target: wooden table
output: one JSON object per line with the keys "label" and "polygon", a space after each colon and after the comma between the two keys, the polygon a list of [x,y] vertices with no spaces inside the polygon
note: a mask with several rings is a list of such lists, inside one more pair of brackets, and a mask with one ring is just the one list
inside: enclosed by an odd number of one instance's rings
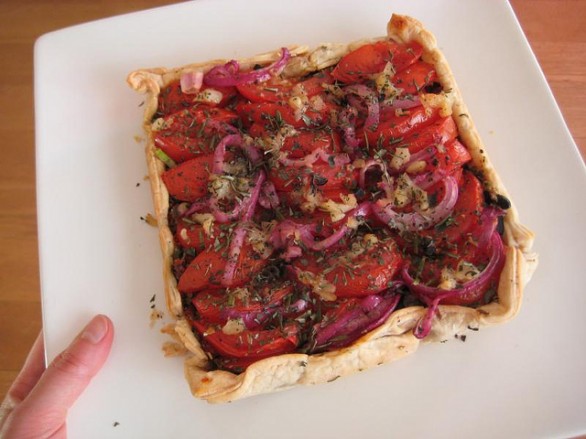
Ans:
{"label": "wooden table", "polygon": [[[33,44],[36,38],[47,32],[75,24],[175,2],[158,0],[93,1],[3,0],[0,7],[0,152],[2,171],[0,178],[0,324],[0,397],[2,398],[20,368],[28,350],[41,327],[35,195],[35,167],[33,93]],[[586,157],[586,39],[584,20],[586,16],[586,0],[510,0],[547,78],[582,155]]]}

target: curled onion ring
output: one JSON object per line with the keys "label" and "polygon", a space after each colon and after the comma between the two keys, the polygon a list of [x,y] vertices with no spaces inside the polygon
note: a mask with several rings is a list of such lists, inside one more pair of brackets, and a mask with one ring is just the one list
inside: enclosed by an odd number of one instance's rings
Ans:
{"label": "curled onion ring", "polygon": [[391,203],[387,200],[379,200],[372,205],[373,212],[381,221],[393,228],[409,231],[416,231],[426,229],[445,220],[450,214],[458,198],[458,187],[456,179],[452,176],[448,176],[443,180],[445,192],[445,195],[438,205],[428,210],[425,214],[418,212],[400,213],[395,211]]}
{"label": "curled onion ring", "polygon": [[414,335],[420,339],[425,338],[430,332],[433,318],[441,301],[450,298],[464,297],[475,290],[486,288],[493,277],[500,267],[504,259],[504,247],[499,233],[493,232],[488,244],[491,251],[489,263],[481,273],[471,280],[454,289],[449,290],[445,290],[435,287],[431,287],[417,283],[411,276],[408,271],[408,266],[404,267],[401,273],[403,279],[412,293],[427,304],[428,308],[423,318],[419,321],[414,329]]}
{"label": "curled onion ring", "polygon": [[203,81],[206,85],[215,86],[232,86],[246,84],[254,82],[265,82],[273,76],[280,74],[282,72],[291,56],[290,51],[286,48],[282,48],[280,59],[268,66],[260,69],[242,73],[240,71],[240,66],[237,61],[232,60],[223,65],[216,66],[204,75]]}
{"label": "curled onion ring", "polygon": [[[234,277],[247,230],[241,222],[236,228],[233,233],[228,251],[228,259],[221,280],[221,285],[228,287],[233,284]],[[253,188],[246,201],[241,204],[243,212],[242,221],[246,222],[250,220],[254,214],[256,204],[258,200],[262,185],[266,177],[263,170],[257,176]]]}
{"label": "curled onion ring", "polygon": [[384,323],[396,307],[400,299],[400,294],[396,293],[397,288],[403,284],[398,281],[392,288],[380,294],[369,295],[359,301],[357,306],[346,312],[337,319],[326,326],[316,328],[316,333],[313,351],[320,350],[324,348],[340,348],[346,346],[365,334],[371,331]]}

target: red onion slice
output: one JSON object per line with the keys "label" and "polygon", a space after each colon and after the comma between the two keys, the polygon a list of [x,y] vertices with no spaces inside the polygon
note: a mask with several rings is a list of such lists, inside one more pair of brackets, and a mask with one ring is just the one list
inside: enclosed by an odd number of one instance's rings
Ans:
{"label": "red onion slice", "polygon": [[[329,349],[340,348],[348,345],[363,335],[373,330],[385,322],[396,307],[400,299],[400,295],[396,293],[388,294],[384,293],[380,295],[370,295],[361,300],[357,306],[340,317],[335,321],[324,327],[316,329],[315,344],[314,350],[321,350],[326,347]],[[392,290],[396,290],[399,282]]]}
{"label": "red onion slice", "polygon": [[256,166],[258,166],[262,161],[262,155],[258,149],[258,148],[245,142],[241,143],[241,147],[251,163]]}
{"label": "red onion slice", "polygon": [[373,311],[369,313],[367,318],[372,322],[365,327],[360,326],[352,332],[345,336],[340,337],[340,340],[332,341],[328,346],[329,349],[338,349],[348,345],[356,340],[361,336],[370,332],[380,326],[385,322],[395,309],[400,299],[400,294],[396,294],[384,299]]}
{"label": "red onion slice", "polygon": [[192,204],[181,216],[184,217],[188,216],[206,209],[209,205],[209,201],[207,200],[203,200],[205,201],[197,201],[193,203]]}
{"label": "red onion slice", "polygon": [[317,149],[310,153],[299,159],[290,159],[284,154],[280,154],[278,160],[280,163],[286,166],[299,168],[300,167],[309,167],[319,159],[321,151],[318,147]]}
{"label": "red onion slice", "polygon": [[259,198],[259,203],[263,208],[268,209],[276,209],[280,204],[280,200],[274,185],[270,180],[266,180],[263,184]]}
{"label": "red onion slice", "polygon": [[256,166],[260,164],[262,160],[262,156],[259,150],[255,147],[245,142],[243,138],[238,134],[229,134],[222,138],[222,139],[218,144],[214,152],[214,156],[212,172],[215,174],[222,174],[224,170],[226,151],[226,146],[237,146],[241,148],[251,163]]}
{"label": "red onion slice", "polygon": [[428,308],[425,315],[415,328],[415,335],[418,339],[426,337],[431,329],[431,322],[441,301],[448,298],[465,296],[475,290],[486,288],[496,272],[500,268],[504,258],[504,247],[499,233],[493,232],[489,242],[491,253],[489,262],[485,268],[481,273],[471,280],[454,289],[449,290],[445,290],[435,287],[431,287],[417,283],[415,281],[408,272],[408,267],[404,267],[401,274],[403,279],[412,293],[427,304]]}
{"label": "red onion slice", "polygon": [[247,221],[251,220],[254,214],[256,207],[264,181],[266,180],[266,176],[265,172],[261,170],[258,174],[253,184],[253,187],[247,199],[242,203],[245,205],[244,212],[242,217],[242,221]]}
{"label": "red onion slice", "polygon": [[[278,224],[273,230],[268,241],[275,249],[285,249],[284,256],[289,259],[300,255],[296,249],[299,247],[295,241],[298,237],[306,248],[316,251],[320,251],[330,248],[343,238],[348,231],[348,227],[345,225],[340,226],[337,230],[328,237],[318,241],[315,240],[315,232],[318,227],[314,224],[300,224],[287,219]],[[288,250],[292,247],[295,247],[290,251]]]}
{"label": "red onion slice", "polygon": [[502,211],[496,207],[490,206],[485,208],[480,216],[479,220],[481,227],[473,234],[477,244],[480,248],[484,248],[489,242],[491,237],[495,231],[498,223],[498,219],[501,214],[502,216]]}
{"label": "red onion slice", "polygon": [[348,328],[351,322],[355,325],[360,323],[359,318],[362,316],[366,316],[382,302],[382,297],[376,295],[370,295],[361,300],[356,306],[356,307],[347,312],[328,325],[317,330],[315,340],[316,348],[325,345],[331,338],[336,337],[353,332],[357,327]]}
{"label": "red onion slice", "polygon": [[[401,298],[401,295],[397,293],[389,295],[384,292],[380,294],[383,296],[383,301],[382,305],[379,309],[377,314],[371,314],[372,319],[370,322],[362,331],[363,334],[367,333],[373,330],[384,323],[397,306]],[[400,281],[394,281],[394,284],[391,290],[396,291],[400,287],[404,285],[404,283]]]}
{"label": "red onion slice", "polygon": [[273,315],[278,314],[288,316],[300,313],[306,310],[310,304],[305,299],[299,299],[288,306],[283,303],[284,297],[276,302],[270,304],[261,311],[245,311],[232,308],[224,308],[220,314],[222,319],[241,319],[245,326],[249,330],[258,328],[268,321]]}
{"label": "red onion slice", "polygon": [[413,108],[421,105],[420,101],[419,96],[414,96],[411,98],[395,99],[389,104],[384,104],[385,108],[400,109],[404,110]]}
{"label": "red onion slice", "polygon": [[304,245],[308,248],[315,251],[319,251],[327,249],[334,245],[343,238],[348,230],[348,228],[346,225],[342,225],[338,230],[333,233],[328,237],[320,241],[315,241],[313,234],[309,233],[306,228],[302,230],[301,237]]}
{"label": "red onion slice", "polygon": [[450,214],[458,198],[458,187],[456,179],[452,176],[448,176],[443,180],[445,192],[445,195],[438,205],[430,209],[424,214],[419,212],[399,213],[393,210],[393,206],[389,201],[379,200],[373,204],[372,208],[375,215],[390,227],[408,231],[417,231],[426,229],[445,220]]}
{"label": "red onion slice", "polygon": [[422,189],[426,190],[433,186],[442,180],[446,176],[446,172],[442,169],[439,170],[432,173],[427,173],[418,175],[413,178],[413,182]]}
{"label": "red onion slice", "polygon": [[[217,175],[223,174],[224,170],[226,151],[226,146],[239,146],[245,152],[252,164],[258,165],[262,159],[259,151],[255,147],[246,144],[240,134],[229,134],[222,139],[216,147],[214,154],[212,172]],[[220,208],[218,199],[212,195],[209,201],[209,207],[216,220],[221,223],[227,223],[237,218],[240,214],[244,207],[248,205],[252,202],[255,207],[260,192],[260,188],[266,177],[263,170],[257,176],[258,187],[253,188],[247,198],[241,203],[235,205],[231,212],[225,212]]]}
{"label": "red onion slice", "polygon": [[239,258],[247,231],[243,225],[238,225],[234,231],[231,240],[228,252],[228,259],[224,269],[224,272],[221,279],[221,285],[228,287],[232,286],[236,269],[238,265]]}
{"label": "red onion slice", "polygon": [[291,56],[290,51],[286,48],[282,48],[280,59],[268,66],[260,69],[242,73],[240,71],[240,66],[237,61],[232,60],[225,64],[213,68],[206,73],[203,80],[206,85],[217,86],[232,86],[257,82],[264,82],[282,72]]}
{"label": "red onion slice", "polygon": [[[278,224],[273,230],[267,241],[276,249],[286,249],[282,256],[286,261],[301,255],[301,248],[295,243],[295,239],[299,237],[305,247],[311,250],[318,251],[325,250],[333,246],[341,240],[350,228],[340,220],[341,226],[334,232],[330,236],[319,241],[315,241],[315,232],[318,227],[314,224],[300,224],[290,219],[286,219]],[[367,218],[371,213],[371,202],[364,202],[351,211],[346,215],[346,219],[360,217]]]}
{"label": "red onion slice", "polygon": [[217,197],[210,197],[209,204],[210,210],[216,221],[223,224],[228,223],[236,219],[240,214],[244,206],[243,203],[237,204],[234,207],[230,212],[226,212],[221,209],[218,203]]}
{"label": "red onion slice", "polygon": [[375,92],[365,85],[361,84],[356,84],[345,87],[343,90],[345,94],[354,94],[361,98],[366,104],[368,114],[364,124],[365,129],[378,125],[380,116],[380,108],[378,98]]}
{"label": "red onion slice", "polygon": [[261,189],[262,185],[266,178],[264,171],[260,171],[256,178],[250,193],[247,195],[241,203],[237,203],[230,212],[226,212],[221,209],[219,205],[216,197],[211,197],[209,201],[210,210],[217,222],[222,223],[227,223],[232,221],[239,217],[242,212],[242,220],[247,221],[251,219],[254,213]]}
{"label": "red onion slice", "polygon": [[340,167],[351,162],[349,155],[344,153],[334,154],[327,153],[320,148],[316,148],[315,150],[299,159],[289,159],[285,154],[280,154],[278,159],[281,164],[292,167],[310,167],[319,159],[336,167]]}
{"label": "red onion slice", "polygon": [[198,93],[201,88],[203,81],[204,74],[200,71],[196,71],[194,72],[188,72],[181,75],[180,80],[180,85],[182,93],[187,94],[194,94]]}
{"label": "red onion slice", "polygon": [[366,201],[361,203],[354,209],[347,214],[347,218],[355,218],[359,217],[366,218],[371,215],[372,211],[372,203],[368,201]]}
{"label": "red onion slice", "polygon": [[230,241],[230,246],[228,250],[228,260],[224,269],[224,273],[220,282],[224,287],[230,287],[234,282],[234,276],[236,273],[236,268],[238,265],[238,261],[240,258],[240,253],[244,244],[244,239],[246,236],[246,230],[243,225],[238,225],[232,234],[232,238]]}
{"label": "red onion slice", "polygon": [[347,164],[351,162],[349,155],[345,153],[334,154],[330,154],[318,148],[317,151],[319,151],[318,155],[323,161],[335,167],[340,167]]}
{"label": "red onion slice", "polygon": [[231,134],[224,137],[218,144],[214,152],[214,155],[212,171],[213,173],[218,175],[224,173],[224,166],[226,151],[226,146],[240,146],[244,143],[242,137],[238,134]]}
{"label": "red onion slice", "polygon": [[[228,287],[232,285],[239,258],[246,234],[246,230],[241,222],[236,228],[233,233],[228,252],[228,258],[221,281],[221,285]],[[262,185],[266,177],[264,171],[260,171],[255,180],[254,185],[247,199],[242,203],[243,209],[242,222],[250,221],[255,212],[256,204],[258,200]]]}
{"label": "red onion slice", "polygon": [[302,256],[303,252],[303,250],[298,246],[294,246],[292,245],[287,247],[283,253],[281,254],[281,258],[288,262],[294,259]]}
{"label": "red onion slice", "polygon": [[360,171],[359,178],[359,187],[363,189],[365,188],[366,184],[366,173],[373,167],[378,166],[384,174],[386,167],[384,164],[373,159],[371,159],[366,162],[364,166]]}
{"label": "red onion slice", "polygon": [[357,110],[351,107],[341,110],[338,116],[338,127],[342,130],[345,143],[351,148],[353,149],[358,147],[360,143],[356,137],[355,125],[355,121],[357,114]]}
{"label": "red onion slice", "polygon": [[226,122],[220,121],[210,118],[209,117],[206,121],[206,125],[211,128],[213,128],[220,133],[225,133],[236,134],[239,132],[237,128],[230,124]]}
{"label": "red onion slice", "polygon": [[421,339],[425,338],[430,332],[432,327],[433,319],[437,311],[440,301],[451,295],[449,294],[445,294],[437,297],[432,300],[431,303],[428,303],[428,307],[423,317],[419,319],[416,325],[413,330],[413,333],[416,338]]}

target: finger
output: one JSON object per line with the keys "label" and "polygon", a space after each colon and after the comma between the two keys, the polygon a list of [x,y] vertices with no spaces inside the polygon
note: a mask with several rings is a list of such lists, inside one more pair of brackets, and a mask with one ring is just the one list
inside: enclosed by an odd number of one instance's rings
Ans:
{"label": "finger", "polygon": [[64,423],[67,411],[87,386],[91,380],[102,367],[110,352],[114,333],[113,325],[109,318],[102,315],[95,316],[68,348],[55,358],[26,399],[17,409],[25,419],[24,411],[37,418],[43,418],[47,424],[61,422],[61,424],[52,426],[56,428]]}
{"label": "finger", "polygon": [[11,386],[7,394],[13,401],[18,402],[24,400],[29,393],[34,387],[45,370],[44,345],[43,333],[41,331],[37,337],[26,359],[23,367],[15,380]]}

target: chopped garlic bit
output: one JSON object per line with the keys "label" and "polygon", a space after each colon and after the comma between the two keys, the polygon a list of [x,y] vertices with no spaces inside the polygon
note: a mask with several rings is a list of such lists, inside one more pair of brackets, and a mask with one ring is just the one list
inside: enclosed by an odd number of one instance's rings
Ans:
{"label": "chopped garlic bit", "polygon": [[407,169],[406,167],[406,172],[409,174],[416,174],[420,173],[424,171],[427,165],[427,163],[423,160],[418,160],[408,165]]}
{"label": "chopped garlic bit", "polygon": [[215,175],[217,174],[211,174],[208,186],[209,191],[219,199],[221,200],[226,199],[231,200],[239,196],[244,196],[250,192],[250,180],[242,177],[237,177],[227,174]]}
{"label": "chopped garlic bit", "polygon": [[395,151],[391,160],[390,163],[391,168],[397,170],[403,166],[403,165],[409,161],[411,155],[407,147],[398,147]]}
{"label": "chopped garlic bit", "polygon": [[222,332],[227,335],[231,335],[238,334],[246,330],[246,326],[241,318],[236,318],[238,319],[228,319],[226,323],[222,328]]}
{"label": "chopped garlic bit", "polygon": [[385,101],[391,101],[400,94],[401,90],[397,88],[393,85],[392,79],[395,74],[395,68],[391,62],[387,62],[382,72],[374,77],[374,80],[379,94],[385,96]]}
{"label": "chopped garlic bit", "polygon": [[204,231],[207,235],[212,237],[213,235],[214,216],[210,213],[201,213],[197,214],[192,214],[191,218],[202,226]]}
{"label": "chopped garlic bit", "polygon": [[355,217],[349,217],[346,224],[347,227],[353,230],[356,230],[360,224],[360,220],[359,222]]}
{"label": "chopped garlic bit", "polygon": [[268,258],[271,254],[272,249],[268,242],[268,239],[270,235],[272,228],[264,227],[260,229],[256,227],[250,227],[247,237],[249,242],[252,246],[253,250],[263,258]]}
{"label": "chopped garlic bit", "polygon": [[480,273],[480,269],[473,264],[469,262],[464,261],[460,261],[457,268],[456,274],[456,278],[461,282],[465,282],[469,281],[475,277]]}
{"label": "chopped garlic bit", "polygon": [[327,301],[332,301],[336,300],[335,290],[336,290],[335,286],[326,280],[323,274],[314,274],[308,271],[299,270],[297,274],[299,281],[304,284],[311,287],[314,293],[324,300]]}
{"label": "chopped garlic bit", "polygon": [[396,186],[391,199],[393,205],[397,207],[403,207],[415,201],[419,210],[424,211],[430,208],[427,192],[414,184],[410,177],[406,174],[401,174],[396,180]]}
{"label": "chopped garlic bit", "polygon": [[365,234],[362,239],[362,241],[366,249],[368,249],[372,247],[378,243],[379,242],[378,237],[374,234]]}
{"label": "chopped garlic bit", "polygon": [[346,195],[341,193],[340,197],[342,202],[338,203],[330,199],[324,202],[321,202],[318,204],[320,209],[329,213],[332,220],[334,222],[340,221],[344,218],[346,213],[353,209],[357,207],[358,204],[355,196],[351,194]]}
{"label": "chopped garlic bit", "polygon": [[237,159],[232,161],[226,161],[224,164],[224,173],[227,173],[233,176],[243,176],[247,174],[247,162],[241,159]]}
{"label": "chopped garlic bit", "polygon": [[300,96],[292,96],[289,100],[288,102],[291,107],[295,110],[299,110],[303,109],[306,103],[302,97]]}
{"label": "chopped garlic bit", "polygon": [[305,113],[309,106],[309,100],[306,92],[302,84],[296,84],[292,89],[292,97],[288,101],[289,105],[294,111],[295,120],[300,120]]}
{"label": "chopped garlic bit", "polygon": [[456,270],[449,268],[443,268],[441,274],[441,279],[438,288],[446,290],[451,290],[456,288],[460,284],[466,283],[476,277],[481,271],[472,263],[464,261],[460,261]]}
{"label": "chopped garlic bit", "polygon": [[419,97],[422,104],[426,109],[439,109],[439,115],[442,117],[447,117],[452,115],[452,108],[454,100],[454,96],[453,93],[443,92],[439,94],[425,93],[421,93]]}
{"label": "chopped garlic bit", "polygon": [[359,256],[371,248],[379,242],[377,236],[373,234],[364,234],[361,240],[357,240],[352,243],[350,249],[344,254],[340,257],[340,261],[343,263],[351,264],[352,260]]}
{"label": "chopped garlic bit", "polygon": [[314,110],[319,112],[325,108],[325,103],[320,95],[316,95],[310,99],[310,107]]}
{"label": "chopped garlic bit", "polygon": [[166,129],[170,127],[173,123],[173,117],[168,117],[170,118],[166,119],[162,118],[158,118],[152,123],[151,128],[154,131],[158,131]]}
{"label": "chopped garlic bit", "polygon": [[219,199],[223,199],[228,198],[231,192],[230,187],[230,181],[224,175],[220,175],[212,174],[209,181],[208,188],[213,195]]}
{"label": "chopped garlic bit", "polygon": [[296,135],[297,131],[293,127],[289,125],[285,125],[276,133],[271,133],[270,135],[255,139],[256,141],[255,146],[256,146],[268,153],[268,152],[273,153],[274,156],[277,156],[283,145],[285,140],[285,138]]}
{"label": "chopped garlic bit", "polygon": [[441,272],[441,278],[440,282],[438,286],[439,289],[447,290],[451,290],[457,287],[457,282],[453,270],[449,268],[443,268]]}
{"label": "chopped garlic bit", "polygon": [[331,94],[335,97],[339,98],[343,98],[345,95],[345,93],[339,85],[324,84],[323,86],[325,91]]}
{"label": "chopped garlic bit", "polygon": [[248,288],[244,287],[237,287],[237,288],[227,291],[227,292],[230,296],[238,299],[242,301],[246,301],[249,299],[250,295]]}
{"label": "chopped garlic bit", "polygon": [[313,213],[318,206],[319,206],[320,200],[318,195],[311,192],[309,192],[304,195],[305,201],[300,205],[301,210],[307,213]]}
{"label": "chopped garlic bit", "polygon": [[183,228],[180,231],[180,236],[182,240],[188,243],[190,243],[190,240],[187,231],[187,229]]}
{"label": "chopped garlic bit", "polygon": [[222,101],[223,97],[223,93],[217,90],[209,88],[197,94],[193,101],[198,102],[218,104]]}

